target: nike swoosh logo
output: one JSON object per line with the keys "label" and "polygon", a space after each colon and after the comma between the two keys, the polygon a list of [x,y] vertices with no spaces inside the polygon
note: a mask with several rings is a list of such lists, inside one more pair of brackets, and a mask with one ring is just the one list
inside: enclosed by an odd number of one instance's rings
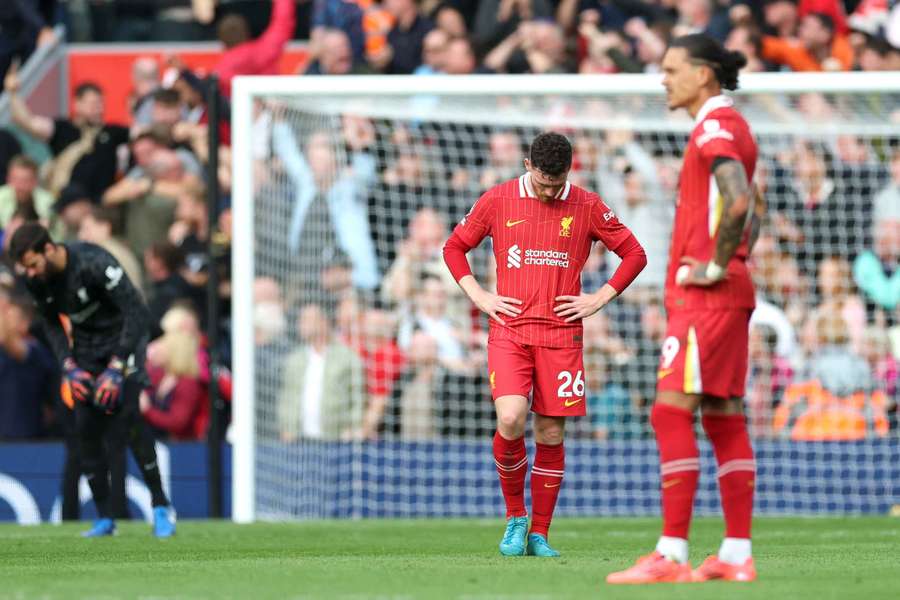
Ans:
{"label": "nike swoosh logo", "polygon": [[662,370],[658,370],[657,376],[657,380],[662,379],[671,374],[674,370],[675,369],[660,369]]}
{"label": "nike swoosh logo", "polygon": [[508,227],[512,227],[519,224],[523,223],[527,221],[527,219],[523,219],[521,220],[514,221],[510,220],[507,220],[506,225]]}
{"label": "nike swoosh logo", "polygon": [[579,400],[570,401],[568,400],[564,401],[564,406],[568,408],[569,407],[573,406],[578,403],[582,401],[584,399],[577,399]]}
{"label": "nike swoosh logo", "polygon": [[544,487],[547,488],[555,488],[560,486],[562,484],[556,484],[552,485],[550,484],[544,483]]}
{"label": "nike swoosh logo", "polygon": [[678,484],[682,481],[679,477],[678,479],[674,479],[665,481],[663,481],[661,485],[662,489],[666,489]]}

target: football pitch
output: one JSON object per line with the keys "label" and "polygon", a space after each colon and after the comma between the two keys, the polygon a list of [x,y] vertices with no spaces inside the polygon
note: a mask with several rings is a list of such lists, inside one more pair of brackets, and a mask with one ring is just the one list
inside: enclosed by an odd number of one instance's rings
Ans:
{"label": "football pitch", "polygon": [[[77,536],[86,524],[36,527],[0,526],[0,599],[127,598],[162,599],[392,599],[545,600],[585,598],[746,599],[900,599],[900,518],[876,517],[872,518],[769,518],[756,521],[754,547],[760,580],[749,584],[703,583],[632,587],[606,586],[605,574],[623,567],[653,547],[659,526],[658,519],[556,519],[550,540],[564,554],[560,559],[502,558],[496,549],[503,525],[501,520],[463,520],[459,519],[332,521],[238,526],[227,522],[181,522],[176,538],[156,541],[145,523],[120,523],[118,537],[84,541]],[[717,548],[722,528],[720,519],[697,519],[693,528],[692,565]]]}

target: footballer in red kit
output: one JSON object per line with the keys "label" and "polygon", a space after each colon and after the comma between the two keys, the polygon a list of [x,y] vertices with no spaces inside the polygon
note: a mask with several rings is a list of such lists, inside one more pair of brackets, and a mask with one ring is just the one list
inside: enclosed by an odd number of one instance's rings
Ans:
{"label": "footballer in red kit", "polygon": [[[486,191],[456,228],[444,247],[444,257],[451,273],[476,306],[491,317],[488,346],[488,373],[498,420],[494,443],[494,456],[506,505],[507,528],[499,547],[503,555],[559,556],[547,541],[548,530],[564,473],[563,433],[566,417],[585,415],[585,376],[582,357],[582,319],[595,313],[626,288],[647,263],[642,246],[598,196],[566,181],[572,160],[572,146],[563,135],[543,132],[533,140],[523,175]],[[623,258],[611,280],[594,294],[581,294],[581,271],[595,241]],[[490,235],[497,264],[497,294],[482,289],[472,275],[465,254]],[[529,394],[534,418],[536,453],[532,467],[532,521],[529,533],[524,497],[525,478],[528,462],[524,441],[525,425],[529,408]]]}
{"label": "footballer in red kit", "polygon": [[[722,90],[736,90],[738,72],[747,62],[742,54],[724,49],[719,42],[701,33],[675,38],[663,58],[664,85],[670,109],[685,108],[695,121],[684,152],[665,290],[667,329],[657,374],[657,397],[650,416],[659,449],[663,530],[655,549],[630,568],[607,576],[608,583],[627,584],[720,580],[748,582],[757,578],[750,543],[755,463],[742,408],[748,364],[748,333],[750,316],[755,305],[754,290],[746,262],[758,234],[764,203],[752,181],[757,159],[757,146],[747,123]],[[688,562],[688,534],[700,467],[693,422],[698,407],[718,465],[718,480],[727,531],[719,552],[693,571]]]}

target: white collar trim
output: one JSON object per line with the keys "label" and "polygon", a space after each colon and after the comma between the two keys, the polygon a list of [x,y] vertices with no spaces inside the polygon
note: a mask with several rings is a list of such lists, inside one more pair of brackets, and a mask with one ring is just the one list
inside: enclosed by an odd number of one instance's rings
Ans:
{"label": "white collar trim", "polygon": [[[520,176],[518,181],[519,193],[520,198],[537,198],[531,183],[530,173],[526,173]],[[562,200],[566,200],[570,194],[572,185],[568,180],[557,195],[556,198]]]}
{"label": "white collar trim", "polygon": [[734,102],[730,97],[721,94],[709,98],[702,106],[695,119],[695,124],[699,124],[701,122],[713,111],[721,108],[725,108],[733,106]]}

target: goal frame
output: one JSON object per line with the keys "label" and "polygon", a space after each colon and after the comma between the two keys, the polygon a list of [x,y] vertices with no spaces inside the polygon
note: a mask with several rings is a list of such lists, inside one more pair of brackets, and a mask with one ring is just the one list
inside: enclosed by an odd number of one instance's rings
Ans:
{"label": "goal frame", "polygon": [[[232,83],[233,178],[232,193],[233,226],[232,267],[232,324],[233,388],[231,437],[232,445],[232,520],[238,523],[250,523],[256,519],[254,467],[256,458],[253,308],[254,254],[254,208],[252,198],[252,139],[253,101],[257,96],[290,95],[298,98],[324,96],[413,96],[422,94],[445,96],[526,96],[535,94],[577,97],[622,94],[651,96],[662,95],[661,74],[619,74],[615,75],[485,75],[421,77],[411,76],[238,76]],[[864,93],[900,93],[900,77],[878,72],[853,72],[849,73],[757,73],[741,75],[741,88],[733,94]]]}

